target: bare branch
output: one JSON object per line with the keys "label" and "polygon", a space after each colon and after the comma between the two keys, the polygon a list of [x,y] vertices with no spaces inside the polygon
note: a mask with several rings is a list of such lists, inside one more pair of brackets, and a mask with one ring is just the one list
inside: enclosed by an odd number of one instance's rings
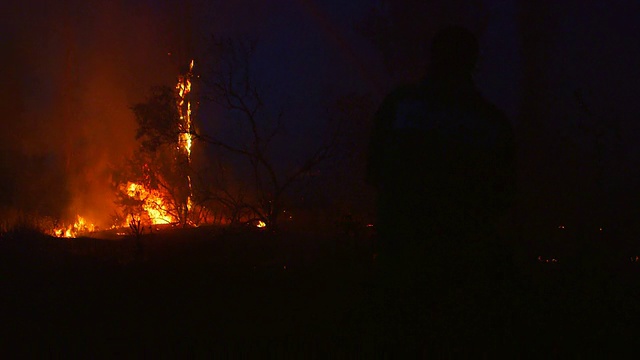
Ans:
{"label": "bare branch", "polygon": [[[293,172],[288,175],[280,173],[273,158],[270,157],[269,149],[274,139],[282,132],[284,113],[282,109],[274,116],[270,116],[265,109],[264,99],[251,70],[251,59],[256,49],[256,42],[235,42],[229,41],[219,41],[215,44],[221,58],[218,62],[218,68],[210,82],[211,94],[203,98],[220,106],[226,111],[238,114],[242,123],[249,127],[250,133],[246,146],[239,146],[206,134],[192,133],[193,138],[218,147],[229,152],[243,156],[248,160],[251,167],[251,181],[256,191],[254,203],[242,203],[270,226],[275,224],[285,194],[294,182],[329,157],[331,148],[335,146],[335,136],[321,146]],[[234,198],[232,194],[221,192],[222,197],[226,200],[218,199],[225,206],[237,206],[238,204],[230,200]]]}

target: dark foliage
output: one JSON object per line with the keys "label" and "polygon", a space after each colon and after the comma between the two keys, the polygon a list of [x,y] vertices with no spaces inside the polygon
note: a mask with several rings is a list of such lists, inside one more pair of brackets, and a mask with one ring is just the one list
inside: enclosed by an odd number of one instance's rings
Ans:
{"label": "dark foliage", "polygon": [[160,146],[168,144],[176,143],[179,135],[179,117],[176,105],[176,99],[175,90],[166,86],[157,86],[151,88],[149,96],[145,102],[137,104],[132,107],[138,127],[136,134],[136,139],[140,140],[144,151],[152,153],[156,152]]}

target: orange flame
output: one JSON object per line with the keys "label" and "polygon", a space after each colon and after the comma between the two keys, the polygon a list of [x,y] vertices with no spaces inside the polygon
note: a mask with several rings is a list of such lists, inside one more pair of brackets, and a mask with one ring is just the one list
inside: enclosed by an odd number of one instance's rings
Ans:
{"label": "orange flame", "polygon": [[[191,79],[193,75],[194,60],[192,59],[190,63],[188,72],[184,75],[178,76],[178,82],[176,85],[176,89],[178,93],[177,108],[179,113],[180,123],[179,125],[181,130],[178,140],[179,148],[183,150],[186,154],[188,163],[191,164],[192,133],[191,132],[192,117],[191,103],[189,99],[189,95],[191,91]],[[187,208],[189,212],[192,207],[192,203],[191,199],[192,195],[192,186],[190,176],[187,176],[189,188],[189,195],[187,199]]]}
{"label": "orange flame", "polygon": [[[142,201],[142,208],[149,218],[152,224],[165,224],[174,222],[173,216],[169,214],[167,207],[161,193],[156,190],[148,190],[141,184],[130,182],[128,182],[126,186],[126,194],[131,198],[137,200]],[[127,219],[127,222],[131,220],[129,215]]]}
{"label": "orange flame", "polygon": [[71,225],[67,226],[63,226],[59,228],[55,228],[50,231],[50,233],[52,236],[68,238],[74,238],[79,235],[93,232],[96,230],[96,226],[92,223],[87,222],[85,218],[77,214],[75,223]]}
{"label": "orange flame", "polygon": [[186,74],[178,77],[178,83],[176,84],[176,88],[178,95],[177,106],[181,123],[180,126],[180,132],[178,142],[181,149],[186,152],[190,161],[192,143],[191,124],[191,117],[192,113],[191,108],[191,103],[188,98],[191,91],[191,79],[193,75],[194,60],[191,60],[189,70]]}

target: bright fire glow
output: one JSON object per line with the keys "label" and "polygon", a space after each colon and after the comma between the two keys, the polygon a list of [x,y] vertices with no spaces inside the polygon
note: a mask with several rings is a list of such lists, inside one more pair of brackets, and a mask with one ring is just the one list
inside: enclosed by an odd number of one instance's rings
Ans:
{"label": "bright fire glow", "polygon": [[[120,190],[129,197],[141,203],[143,214],[136,214],[152,224],[168,224],[177,221],[175,217],[169,213],[168,199],[159,191],[150,189],[139,183],[129,182],[125,185],[121,185]],[[188,163],[191,164],[191,153],[193,141],[192,132],[192,108],[190,98],[193,74],[194,60],[191,60],[188,71],[183,75],[179,75],[176,87],[177,98],[176,103],[179,116],[178,150],[186,155]],[[96,231],[97,228],[83,217],[78,215],[74,224],[68,225],[64,224],[49,231],[52,236],[68,238],[74,238],[80,235]],[[191,178],[187,175],[189,187],[189,195],[187,199],[187,207],[190,212],[193,205],[192,201]],[[132,219],[132,215],[128,213],[126,221],[122,224],[112,226],[112,228],[126,227]],[[265,227],[266,223],[260,222],[257,227]],[[120,235],[125,233],[117,233]]]}
{"label": "bright fire glow", "polygon": [[128,182],[126,188],[126,194],[131,198],[142,202],[142,207],[148,216],[152,224],[165,224],[174,222],[173,216],[169,214],[164,200],[161,194],[156,190],[148,190],[141,184],[130,182]]}
{"label": "bright fire glow", "polygon": [[[192,116],[191,103],[188,95],[191,93],[191,79],[193,75],[194,60],[191,60],[188,72],[184,75],[179,76],[176,88],[178,95],[177,105],[180,121],[180,132],[178,140],[178,144],[179,148],[186,153],[188,165],[191,163],[192,133],[191,127],[192,123]],[[191,196],[192,198],[192,187],[190,175],[187,177],[189,188],[189,195],[187,199],[187,207],[188,211],[191,211],[192,205]]]}
{"label": "bright fire glow", "polygon": [[261,220],[259,221],[258,222],[256,226],[259,228],[263,228],[266,227],[266,223]]}
{"label": "bright fire glow", "polygon": [[180,121],[180,132],[178,142],[181,149],[186,152],[190,161],[192,143],[191,124],[191,117],[192,113],[190,100],[188,98],[191,91],[191,79],[193,76],[194,59],[190,63],[189,70],[186,74],[178,77],[178,82],[176,85],[177,95],[178,93],[177,105]]}
{"label": "bright fire glow", "polygon": [[[192,134],[192,110],[189,95],[191,91],[194,62],[192,59],[187,73],[178,77],[178,81],[176,87],[178,98],[176,103],[180,121],[179,125],[180,131],[178,139],[178,148],[186,154],[189,163],[191,162]],[[176,220],[169,212],[165,197],[159,191],[147,189],[143,184],[129,182],[120,189],[132,199],[139,200],[142,204],[142,209],[149,221],[153,224],[166,224],[175,222]],[[85,218],[78,215],[75,223],[68,226],[64,225],[51,231],[53,236],[71,238],[81,234],[95,231],[95,226],[86,221]],[[187,200],[187,206],[190,211],[192,206],[191,193],[191,180],[188,176],[190,194]],[[132,215],[128,214],[126,222],[120,226],[126,226],[131,220]]]}
{"label": "bright fire glow", "polygon": [[74,224],[68,226],[64,226],[56,228],[51,231],[51,235],[58,237],[70,238],[74,238],[81,234],[89,233],[95,231],[96,229],[95,225],[86,221],[84,217],[77,215],[76,220]]}

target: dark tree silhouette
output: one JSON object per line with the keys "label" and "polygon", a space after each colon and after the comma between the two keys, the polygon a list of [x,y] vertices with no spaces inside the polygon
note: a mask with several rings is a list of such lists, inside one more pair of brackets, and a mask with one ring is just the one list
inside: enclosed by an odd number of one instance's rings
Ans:
{"label": "dark tree silhouette", "polygon": [[248,129],[247,136],[235,143],[216,136],[200,132],[193,134],[196,138],[234,155],[239,156],[250,164],[250,174],[243,175],[253,187],[252,196],[245,198],[237,194],[220,192],[218,200],[237,209],[248,208],[271,229],[277,228],[279,215],[282,213],[286,195],[296,183],[321,163],[331,156],[334,147],[336,136],[331,134],[323,144],[306,155],[302,155],[297,166],[283,170],[271,150],[275,141],[287,141],[283,136],[283,121],[284,112],[280,111],[273,115],[267,109],[262,92],[258,85],[252,69],[252,61],[257,45],[255,41],[224,39],[214,38],[212,42],[212,53],[214,57],[210,73],[205,76],[204,83],[203,99],[216,105],[224,114],[223,119],[239,129]]}
{"label": "dark tree silhouette", "polygon": [[131,213],[129,223],[129,229],[130,234],[134,237],[135,241],[135,257],[136,261],[141,261],[144,255],[144,251],[142,241],[142,236],[144,232],[144,226],[142,222],[141,218],[133,213]]}

